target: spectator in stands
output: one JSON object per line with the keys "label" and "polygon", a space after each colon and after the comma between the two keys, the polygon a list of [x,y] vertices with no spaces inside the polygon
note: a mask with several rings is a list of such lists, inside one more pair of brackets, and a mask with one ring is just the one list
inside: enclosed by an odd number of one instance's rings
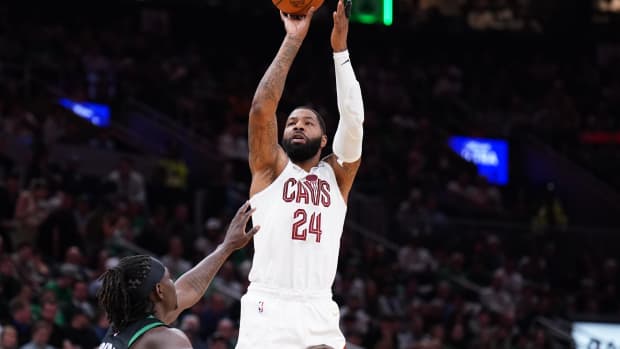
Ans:
{"label": "spectator in stands", "polygon": [[93,304],[93,300],[89,298],[88,288],[88,284],[84,281],[77,280],[73,285],[73,288],[71,304],[65,307],[65,312],[67,319],[72,312],[74,313],[78,311],[88,317],[89,322],[90,321],[95,319],[96,311],[97,310]]}
{"label": "spectator in stands", "polygon": [[14,242],[16,246],[23,242],[35,243],[39,226],[47,217],[53,209],[59,206],[60,203],[57,197],[51,196],[47,180],[40,178],[31,180],[28,190],[23,190],[20,194],[16,205],[15,218],[17,226],[17,231],[13,238]]}
{"label": "spectator in stands", "polygon": [[226,305],[226,301],[223,295],[216,291],[207,296],[206,303],[206,307],[197,314],[200,318],[201,330],[201,335],[206,338],[210,337],[217,329],[217,325],[221,319],[228,317],[228,312],[229,310]]}
{"label": "spectator in stands", "polygon": [[10,258],[6,255],[0,252],[0,320],[0,324],[5,323],[9,320],[9,301],[15,297],[19,292],[21,285],[16,269]]}
{"label": "spectator in stands", "polygon": [[173,142],[168,145],[167,153],[160,159],[159,164],[164,171],[164,183],[168,191],[168,197],[173,204],[180,200],[185,198],[186,191],[188,186],[189,174],[189,168],[183,156],[181,146],[180,144]]}
{"label": "spectator in stands", "polygon": [[230,347],[229,343],[225,337],[220,334],[216,332],[210,338],[209,336],[208,347],[211,349],[230,349]]}
{"label": "spectator in stands", "polygon": [[194,241],[198,238],[190,221],[189,205],[185,202],[178,202],[173,207],[173,215],[169,220],[166,226],[167,231],[166,235],[170,236],[175,235],[181,238],[185,247],[183,256],[187,259],[193,258]]}
{"label": "spectator in stands", "polygon": [[0,349],[18,349],[18,335],[16,330],[14,326],[10,325],[5,325],[0,332]]}
{"label": "spectator in stands", "polygon": [[94,330],[97,337],[100,341],[103,339],[109,328],[110,324],[109,325],[109,320],[105,311],[99,309],[93,323],[93,330]]}
{"label": "spectator in stands", "polygon": [[47,321],[41,320],[36,322],[33,326],[32,332],[32,336],[30,341],[24,345],[19,348],[21,349],[56,349],[50,343],[49,341],[51,333],[51,326]]}
{"label": "spectator in stands", "polygon": [[118,146],[117,141],[113,135],[112,135],[110,130],[106,128],[100,130],[90,139],[89,144],[91,147],[104,150],[113,151],[117,150]]}
{"label": "spectator in stands", "polygon": [[402,270],[410,275],[414,275],[423,276],[434,271],[437,267],[437,264],[429,250],[423,246],[420,245],[418,238],[412,237],[398,250],[398,259],[399,265]]}
{"label": "spectator in stands", "polygon": [[157,255],[164,255],[167,251],[169,242],[170,234],[176,232],[171,232],[168,228],[168,212],[166,206],[159,205],[150,211],[150,215],[141,233],[136,239],[136,243]]}
{"label": "spectator in stands", "polygon": [[20,179],[18,173],[7,173],[3,181],[0,185],[0,236],[3,240],[4,248],[4,252],[12,252],[15,247],[12,235],[15,228],[15,223],[14,219],[17,202],[20,194]]}
{"label": "spectator in stands", "polygon": [[240,299],[244,292],[243,286],[238,280],[233,262],[229,260],[223,264],[218,273],[214,278],[212,284],[219,292],[226,296],[226,304],[230,307],[235,302]]}
{"label": "spectator in stands", "polygon": [[93,349],[98,347],[100,343],[100,340],[97,335],[92,326],[90,317],[79,308],[74,308],[72,312],[68,317],[69,323],[65,330],[64,338],[70,341],[73,346],[76,347],[86,349]]}
{"label": "spectator in stands", "polygon": [[116,169],[109,173],[108,180],[115,185],[115,198],[128,200],[131,202],[139,203],[143,205],[146,204],[146,191],[143,174],[134,168],[133,162],[129,157],[123,156],[120,161]]}
{"label": "spectator in stands", "polygon": [[32,324],[33,320],[29,302],[19,298],[15,298],[9,303],[9,308],[11,316],[10,324],[17,330],[18,337],[18,341],[20,346],[24,344],[29,340],[31,336]]}
{"label": "spectator in stands", "polygon": [[212,337],[213,338],[221,337],[222,339],[226,341],[226,347],[229,349],[233,349],[236,344],[238,333],[232,320],[228,318],[223,318],[218,321],[217,325],[216,330]]}
{"label": "spectator in stands", "polygon": [[24,242],[17,246],[16,251],[11,255],[12,262],[17,272],[18,277],[22,283],[29,286],[31,290],[38,291],[41,286],[50,275],[51,271],[31,243]]}
{"label": "spectator in stands", "polygon": [[190,269],[192,266],[189,260],[185,259],[184,256],[185,246],[182,239],[177,236],[171,236],[168,241],[168,249],[167,253],[162,256],[161,261],[168,269],[170,274],[173,279],[177,278]]}
{"label": "spectator in stands", "polygon": [[245,163],[246,165],[248,157],[248,152],[247,135],[245,134],[246,126],[238,122],[229,122],[229,123],[224,132],[222,132],[218,139],[218,151],[224,156],[232,160],[238,160]]}
{"label": "spectator in stands", "polygon": [[186,334],[192,345],[193,349],[207,349],[207,345],[205,341],[200,337],[200,318],[196,315],[191,313],[184,316],[181,320],[179,328]]}
{"label": "spectator in stands", "polygon": [[462,322],[455,322],[449,330],[448,337],[446,340],[446,349],[453,349],[466,348],[469,341],[466,331],[465,326]]}
{"label": "spectator in stands", "polygon": [[48,293],[48,292],[53,294],[56,301],[63,307],[71,303],[72,294],[72,285],[75,280],[79,279],[78,270],[74,267],[63,265],[56,265],[51,277],[43,284],[43,292]]}
{"label": "spectator in stands", "polygon": [[[44,321],[49,325],[48,330],[47,343],[52,346],[58,348],[62,347],[62,343],[65,336],[64,330],[65,322],[64,316],[60,310],[60,307],[53,293],[49,293],[41,299],[40,314],[36,314],[35,321]],[[37,332],[34,328],[32,332]]]}
{"label": "spectator in stands", "polygon": [[36,242],[37,249],[46,261],[51,261],[61,262],[72,247],[82,248],[84,244],[83,237],[79,234],[77,222],[74,213],[74,197],[71,193],[65,192],[61,192],[57,195],[60,201],[57,207],[53,208],[40,224],[38,228],[38,232]]}
{"label": "spectator in stands", "polygon": [[483,305],[495,313],[502,314],[514,314],[515,310],[515,301],[506,289],[506,277],[504,273],[496,272],[489,287],[485,287],[482,291],[480,297]]}
{"label": "spectator in stands", "polygon": [[359,296],[355,295],[348,296],[347,303],[343,307],[342,305],[340,312],[342,321],[351,321],[352,326],[351,330],[359,333],[365,335],[368,333],[371,320],[365,310],[363,306],[362,301]]}
{"label": "spectator in stands", "polygon": [[561,200],[557,195],[554,183],[548,183],[543,198],[542,202],[535,214],[532,221],[532,227],[534,231],[538,233],[548,231],[561,230],[565,229],[568,223],[568,218]]}

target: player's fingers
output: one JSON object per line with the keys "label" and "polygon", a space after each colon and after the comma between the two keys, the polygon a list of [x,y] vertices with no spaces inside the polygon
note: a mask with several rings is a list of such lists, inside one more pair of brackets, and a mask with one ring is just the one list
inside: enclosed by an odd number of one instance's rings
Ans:
{"label": "player's fingers", "polygon": [[338,1],[338,4],[336,9],[337,10],[333,12],[334,22],[339,23],[343,15],[344,11],[344,7],[342,1]]}
{"label": "player's fingers", "polygon": [[242,206],[238,209],[237,214],[238,215],[246,211],[250,204],[249,200],[246,200]]}
{"label": "player's fingers", "polygon": [[252,237],[260,230],[260,226],[257,225],[257,226],[252,227],[246,234],[248,237]]}
{"label": "player's fingers", "polygon": [[251,208],[251,209],[244,213],[244,217],[243,218],[246,223],[248,223],[247,222],[255,211],[256,211],[256,208]]}
{"label": "player's fingers", "polygon": [[311,6],[306,15],[308,19],[311,19],[314,14],[316,10],[316,7],[315,6]]}

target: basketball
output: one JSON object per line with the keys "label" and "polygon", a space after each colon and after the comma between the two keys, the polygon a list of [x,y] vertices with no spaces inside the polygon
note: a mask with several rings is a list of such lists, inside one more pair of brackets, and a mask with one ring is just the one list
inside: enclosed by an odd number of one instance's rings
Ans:
{"label": "basketball", "polygon": [[324,0],[272,0],[273,3],[278,9],[287,14],[296,15],[305,15],[311,6],[313,6],[317,9],[323,4]]}

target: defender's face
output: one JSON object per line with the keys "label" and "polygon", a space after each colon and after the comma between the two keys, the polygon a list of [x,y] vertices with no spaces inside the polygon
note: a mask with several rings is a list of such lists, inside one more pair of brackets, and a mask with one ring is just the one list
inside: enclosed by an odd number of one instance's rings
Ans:
{"label": "defender's face", "polygon": [[291,113],[286,122],[283,137],[283,147],[289,156],[293,161],[303,161],[311,158],[317,154],[326,145],[327,139],[322,130],[317,116],[313,111],[303,108],[298,108]]}

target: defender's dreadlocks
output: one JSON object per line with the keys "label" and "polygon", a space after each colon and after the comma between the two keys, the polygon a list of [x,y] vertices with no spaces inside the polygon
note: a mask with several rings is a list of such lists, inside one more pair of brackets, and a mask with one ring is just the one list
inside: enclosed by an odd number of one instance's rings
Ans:
{"label": "defender's dreadlocks", "polygon": [[152,301],[148,297],[138,296],[132,291],[138,288],[147,277],[151,268],[149,256],[139,255],[122,258],[116,267],[110,269],[103,274],[100,278],[102,285],[97,294],[100,304],[106,312],[111,325],[115,331],[120,331],[129,324],[153,313],[154,305]]}

